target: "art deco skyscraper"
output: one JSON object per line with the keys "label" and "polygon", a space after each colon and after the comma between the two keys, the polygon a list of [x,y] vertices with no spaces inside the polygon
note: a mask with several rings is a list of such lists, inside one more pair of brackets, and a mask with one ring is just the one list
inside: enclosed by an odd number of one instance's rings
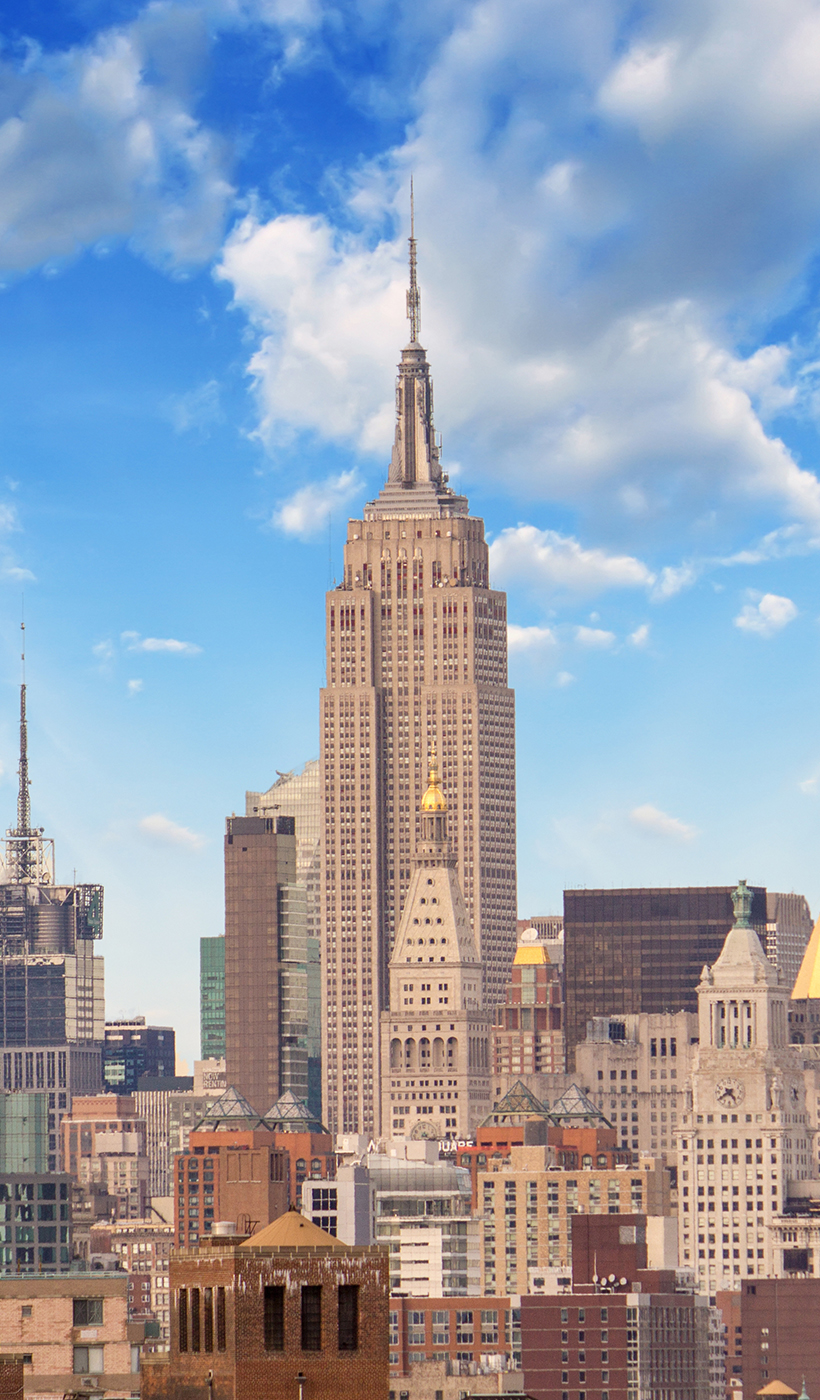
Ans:
{"label": "art deco skyscraper", "polygon": [[507,685],[506,596],[490,588],[483,521],[469,516],[467,499],[453,492],[442,469],[434,430],[431,370],[420,342],[415,240],[411,231],[408,309],[412,335],[399,363],[395,439],[386,486],[358,520],[349,520],[342,582],[326,599],[326,684],[321,697],[321,783],[325,827],[322,875],[324,1117],[331,1131],[374,1134],[380,1130],[379,1016],[388,1006],[388,962],[410,882],[411,862],[419,836],[419,810],[428,756],[436,744],[451,817],[450,837],[483,971],[485,1007],[502,1000],[516,946],[515,789],[514,695]]}

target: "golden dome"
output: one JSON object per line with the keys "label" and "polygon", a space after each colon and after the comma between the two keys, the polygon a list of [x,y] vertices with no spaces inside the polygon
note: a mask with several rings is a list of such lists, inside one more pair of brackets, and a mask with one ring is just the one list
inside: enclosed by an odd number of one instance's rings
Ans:
{"label": "golden dome", "polygon": [[428,787],[421,801],[421,812],[446,812],[448,807],[440,788],[435,744],[433,746],[430,754]]}

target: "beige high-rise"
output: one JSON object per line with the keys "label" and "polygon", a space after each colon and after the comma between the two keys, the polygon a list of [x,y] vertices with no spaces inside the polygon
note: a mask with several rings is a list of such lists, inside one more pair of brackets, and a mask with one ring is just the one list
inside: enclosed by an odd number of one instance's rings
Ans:
{"label": "beige high-rise", "polygon": [[332,1132],[378,1133],[380,1099],[379,1016],[388,1006],[388,963],[410,882],[411,862],[419,836],[419,810],[429,753],[436,744],[450,812],[450,838],[484,976],[484,1005],[502,1000],[516,947],[515,791],[514,695],[507,685],[506,596],[490,588],[483,521],[469,517],[467,499],[454,493],[441,469],[433,425],[432,384],[425,351],[418,342],[418,295],[415,279],[415,246],[411,239],[410,339],[399,365],[396,433],[387,484],[358,520],[349,520],[342,582],[326,599],[327,673],[321,696],[321,776],[325,831],[322,874],[324,1118]]}

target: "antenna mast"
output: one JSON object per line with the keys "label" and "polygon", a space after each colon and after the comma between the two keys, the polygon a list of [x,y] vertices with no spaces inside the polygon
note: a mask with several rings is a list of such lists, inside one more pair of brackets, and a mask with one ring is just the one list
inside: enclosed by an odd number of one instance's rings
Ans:
{"label": "antenna mast", "polygon": [[54,882],[54,862],[53,841],[44,839],[41,829],[34,829],[31,824],[30,783],[28,766],[25,665],[25,620],[21,624],[22,641],[21,652],[20,721],[20,755],[18,773],[17,825],[6,832],[5,870],[2,877],[4,881],[16,884],[41,884]]}
{"label": "antenna mast", "polygon": [[17,809],[17,832],[21,837],[30,834],[30,782],[28,774],[26,704],[25,663],[25,621],[21,625],[22,640],[21,661],[20,718],[20,756],[18,772],[19,782]]}
{"label": "antenna mast", "polygon": [[421,326],[420,295],[417,280],[416,247],[414,228],[414,194],[413,179],[411,175],[410,190],[410,201],[411,223],[409,246],[410,285],[407,294],[407,313],[411,328],[411,343],[418,342]]}

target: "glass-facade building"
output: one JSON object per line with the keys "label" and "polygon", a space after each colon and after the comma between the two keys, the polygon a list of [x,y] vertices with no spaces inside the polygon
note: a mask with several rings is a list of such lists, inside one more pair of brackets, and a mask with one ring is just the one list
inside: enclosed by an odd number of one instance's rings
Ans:
{"label": "glass-facade building", "polygon": [[225,937],[221,936],[200,938],[200,1003],[201,1059],[223,1059],[225,1055]]}
{"label": "glass-facade building", "polygon": [[3,1173],[0,1183],[0,1275],[31,1273],[68,1272],[71,1260],[71,1178],[67,1174]]}
{"label": "glass-facade building", "polygon": [[[697,987],[703,966],[717,960],[734,919],[731,897],[734,886],[564,891],[565,991],[565,1026],[568,1070],[574,1068],[575,1046],[586,1037],[587,1022],[595,1016],[697,1010]],[[752,923],[766,944],[767,893],[764,887],[753,887]]]}

